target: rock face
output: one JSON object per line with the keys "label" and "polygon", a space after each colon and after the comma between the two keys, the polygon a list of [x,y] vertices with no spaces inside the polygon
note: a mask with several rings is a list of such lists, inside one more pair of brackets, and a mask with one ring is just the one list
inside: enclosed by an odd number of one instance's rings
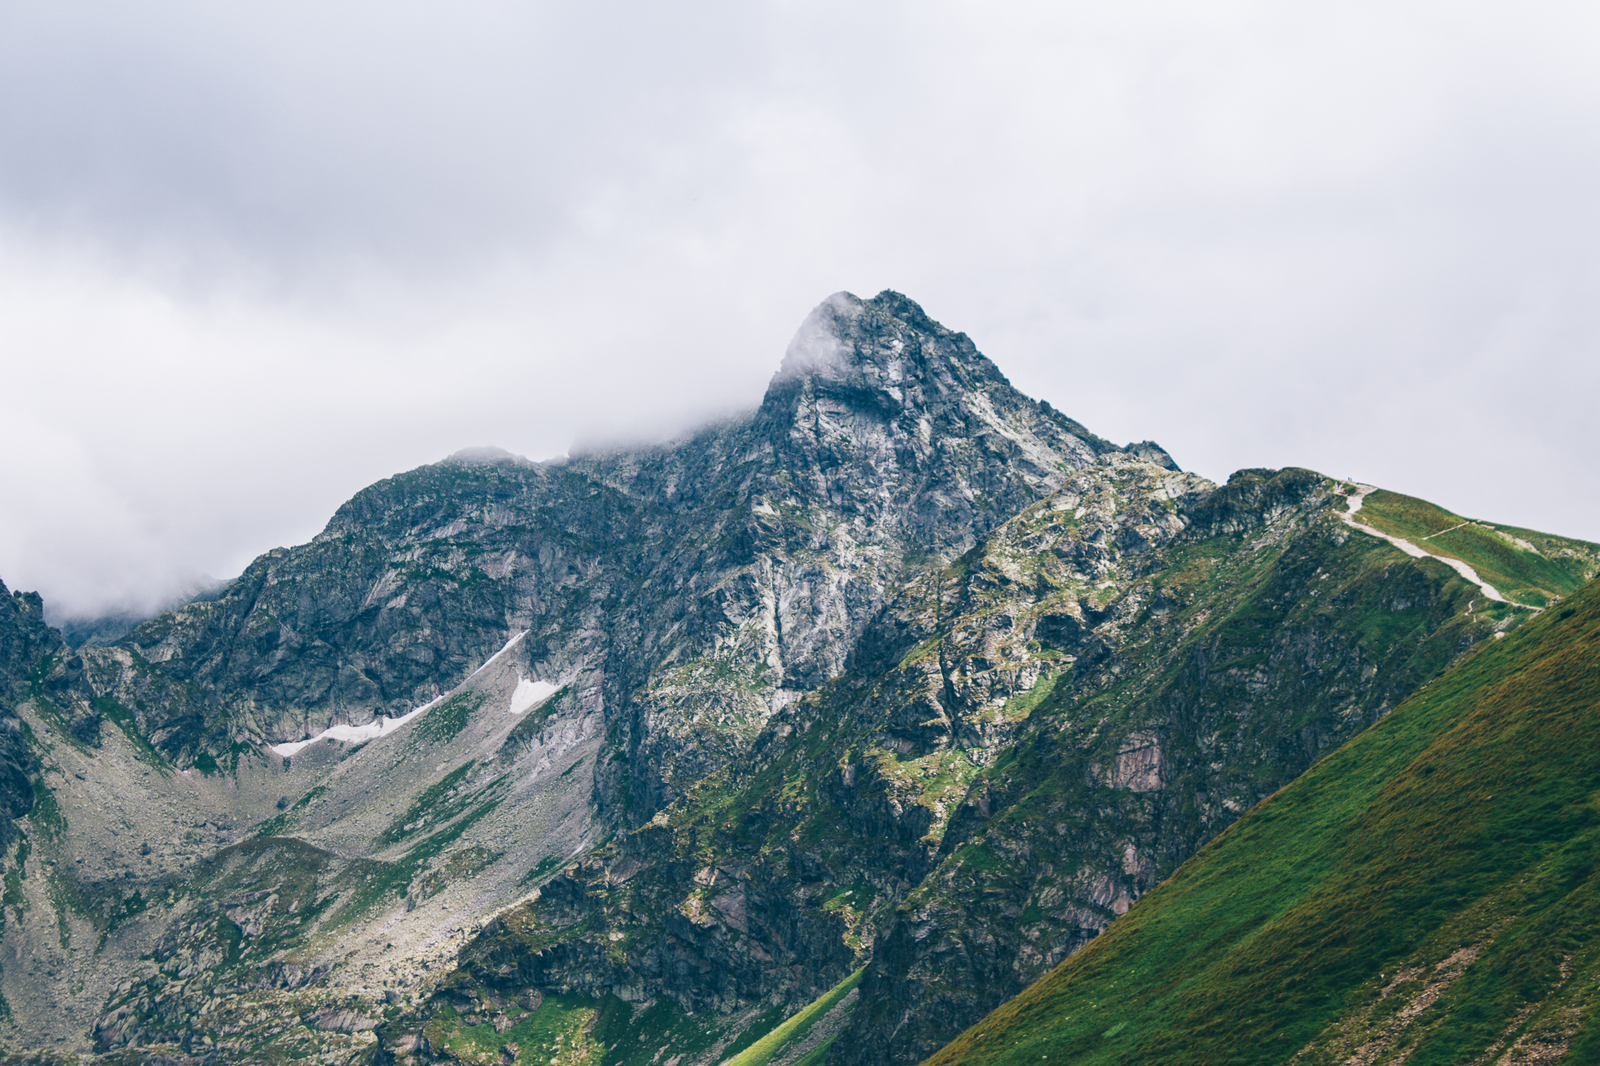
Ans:
{"label": "rock face", "polygon": [[771,711],[838,676],[866,625],[908,571],[970,549],[979,537],[1101,455],[1118,451],[1076,423],[1017,392],[968,339],[932,322],[911,300],[887,292],[868,302],[840,293],[821,304],[802,325],[756,414],[662,449],[576,458],[570,465],[660,517],[662,532],[637,597],[610,621],[615,669],[626,681],[613,696],[628,738],[631,773],[624,798],[638,814],[652,813],[748,744]]}
{"label": "rock face", "polygon": [[48,628],[43,623],[43,605],[37,594],[12,593],[0,582],[0,847],[8,847],[15,838],[14,820],[28,814],[34,803],[32,779],[38,768],[37,759],[26,740],[21,721],[14,712],[15,699],[24,693],[52,645]]}
{"label": "rock face", "polygon": [[15,821],[33,809],[39,762],[25,724],[16,714],[17,703],[29,702],[80,743],[95,743],[99,737],[103,719],[85,675],[85,662],[63,640],[59,632],[45,625],[42,600],[37,593],[11,592],[0,581],[0,851],[15,841]]}
{"label": "rock face", "polygon": [[93,661],[116,668],[108,687],[122,702],[138,711],[141,728],[163,755],[180,765],[228,752],[232,745],[302,740],[338,723],[366,723],[377,713],[400,716],[449,689],[520,630],[532,629],[535,643],[564,632],[549,654],[582,657],[597,638],[585,624],[602,620],[604,602],[617,593],[607,582],[576,589],[600,558],[615,559],[614,575],[631,565],[634,507],[589,480],[515,459],[488,461],[451,460],[379,482],[345,504],[311,544],[262,555],[216,599],[186,606],[146,623],[111,650],[84,649]]}
{"label": "rock face", "polygon": [[[266,553],[225,588],[143,624],[122,641],[73,653],[41,623],[38,597],[12,599],[16,635],[5,639],[26,742],[13,752],[12,813],[24,815],[33,794],[50,797],[47,821],[26,817],[27,842],[9,861],[32,917],[11,932],[37,957],[27,974],[73,972],[79,939],[99,938],[97,976],[126,963],[134,974],[114,987],[78,978],[66,998],[19,972],[4,978],[17,1018],[12,1039],[69,1040],[87,1011],[100,1047],[183,1045],[231,1031],[231,1055],[269,1038],[275,1013],[249,996],[302,994],[273,975],[344,965],[398,976],[437,967],[436,956],[351,962],[335,946],[402,901],[405,927],[434,930],[458,913],[458,930],[525,890],[532,871],[621,827],[636,826],[746,750],[774,712],[841,674],[862,633],[908,575],[957,554],[1078,468],[1119,450],[1014,389],[969,340],[930,321],[914,303],[890,292],[870,301],[834,296],[807,320],[757,411],[659,447],[536,465],[502,453],[468,452],[358,492],[310,544]],[[272,901],[263,934],[234,938],[232,912],[215,901],[219,873],[256,854],[250,841],[288,833],[312,847],[241,882],[236,892]],[[334,758],[326,741],[282,760],[264,745],[309,739],[332,727],[396,719],[448,697],[416,725]],[[524,675],[561,691],[521,724],[492,709]],[[459,772],[442,823],[402,814]],[[320,917],[284,910],[301,897],[321,901]],[[467,881],[483,887],[469,899],[443,904]],[[375,979],[352,977],[342,985],[368,995]],[[227,995],[232,1015],[202,1020]],[[295,1009],[329,1010],[314,994]]]}
{"label": "rock face", "polygon": [[[1415,559],[1342,523],[1346,487],[1307,470],[1242,471],[1222,487],[1185,472],[1154,442],[1117,447],[1015,389],[973,345],[897,294],[830,297],[803,324],[757,410],[669,443],[538,464],[493,451],[468,452],[363,489],[310,544],[268,552],[223,590],[142,624],[120,642],[71,651],[43,622],[37,596],[0,601],[0,792],[4,895],[6,1043],[189,1061],[514,1059],[709,1066],[825,993],[827,1024],[794,1047],[848,1064],[914,1063],[1084,944],[1235,818],[1517,616],[1433,559]],[[1562,566],[1593,567],[1594,546],[1565,545]]]}

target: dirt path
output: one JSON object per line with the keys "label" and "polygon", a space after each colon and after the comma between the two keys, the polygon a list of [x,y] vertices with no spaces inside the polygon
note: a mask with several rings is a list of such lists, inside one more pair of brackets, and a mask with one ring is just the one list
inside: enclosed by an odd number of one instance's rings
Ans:
{"label": "dirt path", "polygon": [[1463,527],[1474,524],[1471,520],[1467,520],[1422,538],[1422,540],[1428,540]]}
{"label": "dirt path", "polygon": [[1349,526],[1390,543],[1412,557],[1431,557],[1451,567],[1476,586],[1491,600],[1535,611],[1539,609],[1507,600],[1498,590],[1481,578],[1471,566],[1460,560],[1433,554],[1411,542],[1385,533],[1371,526],[1358,522],[1354,516],[1360,509],[1365,497],[1376,490],[1376,486],[1356,484],[1355,491],[1347,499],[1347,511],[1341,515],[1342,520]]}

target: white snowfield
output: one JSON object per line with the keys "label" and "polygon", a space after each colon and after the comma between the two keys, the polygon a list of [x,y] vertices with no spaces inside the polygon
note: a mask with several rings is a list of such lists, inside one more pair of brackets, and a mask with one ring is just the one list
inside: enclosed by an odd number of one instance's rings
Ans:
{"label": "white snowfield", "polygon": [[512,714],[519,714],[541,703],[558,691],[558,687],[548,682],[525,679],[520,677],[511,697],[508,712]]}
{"label": "white snowfield", "polygon": [[[381,715],[365,725],[335,725],[308,739],[269,745],[268,749],[286,758],[313,744],[325,739],[348,743],[369,741],[387,735],[428,710],[446,697],[440,696],[402,716],[393,718]],[[555,692],[557,688],[545,682],[530,682],[520,679],[512,698],[512,713],[517,713],[537,704]],[[469,676],[476,676],[526,636],[527,630],[523,630],[513,637]],[[525,697],[525,687],[533,693],[526,703],[519,704],[518,700]]]}
{"label": "white snowfield", "polygon": [[[1453,568],[1467,580],[1477,586],[1487,598],[1514,606],[1527,606],[1509,601],[1495,588],[1481,578],[1471,566],[1460,560],[1433,554],[1408,541],[1386,534],[1371,526],[1358,522],[1354,517],[1366,496],[1377,490],[1376,486],[1357,484],[1353,493],[1347,499],[1347,512],[1341,516],[1345,523],[1356,529],[1391,543],[1408,555],[1419,558],[1431,557]],[[1537,612],[1539,608],[1526,608]]]}
{"label": "white snowfield", "polygon": [[335,725],[311,738],[299,741],[270,745],[268,749],[284,757],[289,757],[306,747],[324,739],[338,740],[344,742],[359,742],[374,739],[398,729],[401,725],[421,715],[445,697],[441,696],[402,716],[394,718],[380,715],[371,722],[361,726],[345,725]]}
{"label": "white snowfield", "polygon": [[504,646],[487,660],[468,677],[473,676],[490,666],[493,662],[512,648],[526,636],[528,630],[523,630],[518,633],[508,640]]}

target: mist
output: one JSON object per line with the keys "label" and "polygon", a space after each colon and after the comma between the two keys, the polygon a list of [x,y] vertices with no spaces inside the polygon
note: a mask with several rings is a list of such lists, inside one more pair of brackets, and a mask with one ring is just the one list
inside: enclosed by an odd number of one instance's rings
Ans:
{"label": "mist", "polygon": [[476,445],[544,459],[589,442],[660,439],[757,404],[806,315],[831,292],[899,290],[972,339],[1019,386],[1114,441],[1158,440],[1180,464],[1219,481],[1239,467],[1301,465],[1422,496],[1465,514],[1599,541],[1600,307],[1600,14],[1567,3],[1480,10],[1440,4],[1191,5],[715,4],[280,4],[256,11],[187,2],[0,7],[0,579],[44,594],[55,618],[154,606],[206,576],[231,577],[262,551],[313,537],[341,502],[370,482]]}

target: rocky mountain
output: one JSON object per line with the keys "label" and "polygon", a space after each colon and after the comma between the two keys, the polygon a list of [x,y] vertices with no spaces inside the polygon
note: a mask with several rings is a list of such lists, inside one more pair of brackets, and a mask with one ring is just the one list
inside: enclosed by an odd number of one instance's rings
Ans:
{"label": "rocky mountain", "polygon": [[[471,1059],[471,1029],[454,1023],[533,990],[588,998],[667,999],[705,1018],[730,1019],[759,1004],[806,1002],[865,964],[852,1013],[829,1061],[918,1061],[1090,940],[1217,832],[1437,674],[1460,652],[1519,618],[1436,561],[1415,562],[1380,540],[1352,534],[1339,484],[1304,471],[1242,473],[1222,488],[1136,460],[1109,456],[1021,514],[951,565],[916,578],[865,633],[846,675],[776,714],[747,753],[640,829],[590,855],[542,887],[540,898],[505,913],[462,952],[462,968],[414,1019],[402,1018],[384,1037],[396,1053],[427,1046]],[[648,1048],[693,1055],[694,1040]]]}
{"label": "rocky mountain", "polygon": [[830,297],[804,322],[758,409],[659,446],[586,454],[548,465],[478,449],[363,489],[310,544],[269,552],[211,598],[164,613],[109,646],[66,647],[34,598],[11,596],[0,629],[7,697],[4,934],[0,964],[6,1047],[104,1061],[517,1061],[524,1055],[574,1063],[915,1063],[1082,947],[1228,825],[1479,646],[1572,592],[1596,570],[1596,546],[1463,520],[1421,502],[1297,470],[1240,472],[1221,487],[1184,471],[1150,441],[1118,448],[1014,388],[974,346],[898,294]]}
{"label": "rocky mountain", "polygon": [[1600,719],[1600,586],[1593,583],[1553,610],[1470,656],[1215,839],[1104,936],[934,1056],[931,1065],[1044,1061],[1203,1063],[1538,1063],[1594,1061],[1599,1050],[1600,824],[1593,805],[1600,790],[1600,751],[1592,741]]}

